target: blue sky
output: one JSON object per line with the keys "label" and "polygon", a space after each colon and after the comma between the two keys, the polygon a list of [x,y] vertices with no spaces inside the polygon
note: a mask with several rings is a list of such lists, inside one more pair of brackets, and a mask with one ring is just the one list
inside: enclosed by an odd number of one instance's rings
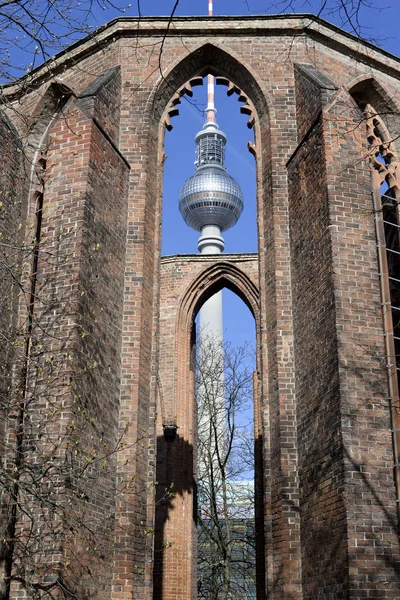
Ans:
{"label": "blue sky", "polygon": [[[290,4],[293,8],[292,12],[317,14],[321,10],[322,0],[285,0],[281,2],[277,0],[214,0],[214,15],[244,15],[288,13]],[[395,38],[397,34],[398,22],[397,18],[400,13],[400,7],[397,0],[375,0],[370,7],[363,6],[364,2],[360,2],[360,21],[363,28],[364,37],[379,38]],[[140,10],[143,15],[169,15],[175,4],[175,0],[139,0]],[[175,14],[179,16],[188,15],[207,15],[208,0],[180,0]],[[339,4],[339,0],[328,0],[327,5],[320,16],[340,26],[345,25],[340,15],[332,9]],[[132,0],[132,4],[125,14],[130,15],[138,13],[136,0]],[[112,10],[98,11],[100,18],[99,25],[104,21],[104,13],[107,19]],[[391,51],[395,51],[395,43],[388,42]]]}
{"label": "blue sky", "polygon": [[[177,0],[98,0],[94,3],[90,0],[53,0],[51,4],[46,0],[27,0],[27,3],[11,3],[4,7],[0,20],[0,77],[6,78],[2,71],[3,64],[12,65],[11,73],[21,76],[31,63],[36,67],[43,59],[40,47],[34,52],[37,42],[28,39],[24,32],[16,23],[22,23],[29,30],[35,31],[37,27],[36,23],[46,18],[46,28],[39,29],[39,38],[46,41],[44,50],[47,58],[78,38],[120,15],[136,16],[139,10],[145,16],[170,15]],[[295,12],[320,14],[323,18],[351,31],[351,27],[340,11],[335,10],[341,0],[270,0],[214,0],[214,15],[256,15]],[[361,4],[359,13],[360,33],[365,38],[378,43],[390,52],[399,54],[397,32],[400,13],[400,3],[396,0],[347,0],[348,3]],[[180,16],[207,15],[208,0],[179,0],[175,15]],[[27,14],[26,10],[36,18],[32,20]],[[321,4],[327,5],[321,12]],[[363,6],[366,2],[370,7]],[[14,26],[9,16],[13,18]]]}
{"label": "blue sky", "polygon": [[[363,36],[368,39],[379,41],[380,45],[392,53],[398,54],[398,28],[400,13],[400,3],[396,0],[375,0],[370,7],[363,6],[364,2],[360,2],[360,22]],[[277,0],[214,0],[214,15],[249,15],[286,13],[291,11],[287,8],[291,4],[296,13],[310,13],[317,14],[321,8],[322,0],[285,0],[281,2]],[[169,15],[175,4],[175,0],[140,0],[140,7],[142,15]],[[208,0],[180,0],[175,14],[179,16],[190,15],[207,15]],[[349,29],[341,14],[331,10],[339,4],[339,0],[328,0],[327,5],[320,16],[337,25]],[[132,5],[125,14],[137,14],[137,2],[132,0]],[[108,15],[109,11],[99,12],[100,19],[99,24],[104,23],[104,12]]]}
{"label": "blue sky", "polygon": [[[186,178],[194,173],[195,147],[195,135],[203,127],[207,88],[206,81],[203,86],[194,88],[194,96],[189,102],[184,99],[179,107],[180,115],[172,119],[173,130],[165,133],[165,152],[167,156],[164,173],[163,236],[163,254],[190,253],[197,253],[197,240],[200,234],[187,226],[178,212],[178,202],[180,189]],[[240,113],[241,104],[234,93],[230,98],[226,94],[226,86],[216,86],[217,121],[219,126],[228,136],[226,151],[226,165],[230,174],[234,176],[241,186],[245,199],[245,206],[241,217],[235,227],[224,233],[225,245],[225,252],[257,252],[257,241],[255,199],[255,159],[247,150],[247,142],[254,140],[253,130],[247,128],[248,117]]]}

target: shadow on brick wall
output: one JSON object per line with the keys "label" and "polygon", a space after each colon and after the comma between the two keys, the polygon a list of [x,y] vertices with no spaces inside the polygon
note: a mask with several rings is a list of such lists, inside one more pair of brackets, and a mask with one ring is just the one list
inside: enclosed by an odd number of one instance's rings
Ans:
{"label": "shadow on brick wall", "polygon": [[[179,555],[178,542],[173,535],[194,535],[193,548],[189,555],[196,561],[196,546],[195,542],[197,519],[197,488],[194,475],[195,463],[192,445],[176,434],[157,437],[156,502],[154,543],[153,600],[160,600],[171,595],[174,585],[179,585],[180,578],[187,583],[187,577],[196,577],[196,568],[190,569],[190,557]],[[263,442],[261,435],[255,441],[255,501],[256,561],[256,576],[257,600],[265,599],[266,589],[265,583],[266,575],[264,521],[264,487]],[[177,505],[176,496],[188,496],[187,501],[188,505],[192,504],[192,523],[179,522],[179,518],[185,519],[185,515],[173,515]],[[174,517],[174,532],[169,526],[172,516]],[[195,590],[197,581],[191,582]],[[167,566],[171,563],[173,569]]]}
{"label": "shadow on brick wall", "polygon": [[254,445],[255,490],[255,535],[256,565],[256,582],[257,600],[264,600],[266,597],[266,556],[264,515],[265,511],[265,495],[264,472],[263,445],[263,440],[262,436],[258,436],[255,440]]}
{"label": "shadow on brick wall", "polygon": [[374,598],[388,598],[391,593],[398,594],[400,583],[400,560],[397,541],[398,527],[395,510],[394,485],[388,469],[384,483],[394,500],[387,505],[383,500],[382,487],[377,470],[381,469],[354,459],[345,445],[339,444],[335,448],[333,443],[331,451],[322,464],[315,462],[307,477],[307,491],[301,496],[302,526],[302,579],[304,587],[317,586],[333,589],[335,595],[348,594],[348,588],[367,589]]}
{"label": "shadow on brick wall", "polygon": [[[165,594],[166,578],[165,568],[167,556],[167,552],[174,552],[174,533],[167,532],[167,524],[171,519],[172,513],[176,508],[176,496],[192,496],[192,528],[196,528],[197,500],[197,492],[194,474],[193,446],[177,434],[167,434],[157,438],[156,500],[155,521],[153,582],[154,587],[153,600],[161,600]],[[168,586],[174,586],[174,576],[181,577],[187,575],[185,565],[186,556],[182,556],[178,575],[168,572]],[[190,529],[190,525],[183,523],[179,523],[179,515],[174,515],[179,528],[179,535],[182,531]],[[175,557],[178,562],[180,557]]]}

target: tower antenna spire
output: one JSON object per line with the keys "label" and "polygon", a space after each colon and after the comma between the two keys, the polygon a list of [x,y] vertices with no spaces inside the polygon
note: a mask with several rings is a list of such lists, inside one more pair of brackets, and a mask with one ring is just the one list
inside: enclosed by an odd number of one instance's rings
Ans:
{"label": "tower antenna spire", "polygon": [[[203,254],[220,254],[224,249],[224,241],[220,234],[234,226],[239,218],[243,209],[243,196],[239,185],[234,178],[228,174],[224,163],[226,136],[219,128],[215,119],[214,86],[214,75],[208,75],[208,96],[205,125],[196,135],[196,169],[194,175],[188,178],[182,187],[180,192],[179,209],[186,223],[194,229],[202,233],[198,241],[198,250]],[[209,0],[209,15],[213,15],[213,0]]]}
{"label": "tower antenna spire", "polygon": [[[215,104],[215,84],[214,77],[209,74],[207,79],[208,87],[208,98],[206,112],[207,116],[206,119],[206,123],[216,123],[216,119],[215,117],[216,113]],[[208,0],[208,15],[213,17],[213,0]]]}

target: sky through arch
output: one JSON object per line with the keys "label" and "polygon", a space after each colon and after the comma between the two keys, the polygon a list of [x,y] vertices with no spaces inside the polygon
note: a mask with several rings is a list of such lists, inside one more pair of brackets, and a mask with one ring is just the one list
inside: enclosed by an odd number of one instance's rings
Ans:
{"label": "sky through arch", "polygon": [[[179,109],[180,115],[172,119],[173,130],[165,133],[165,153],[167,157],[164,167],[162,242],[162,255],[177,254],[197,254],[197,240],[200,234],[186,225],[178,210],[180,189],[187,178],[194,174],[195,146],[195,134],[203,128],[207,93],[206,80],[203,86],[193,88],[193,98],[183,97]],[[250,252],[257,252],[256,203],[256,166],[254,157],[247,151],[247,143],[254,140],[253,130],[247,128],[248,117],[240,113],[240,103],[236,94],[227,97],[225,86],[216,86],[217,121],[220,128],[227,134],[226,157],[227,171],[240,183],[244,196],[244,208],[242,216],[234,227],[223,234],[225,241],[225,253]]]}

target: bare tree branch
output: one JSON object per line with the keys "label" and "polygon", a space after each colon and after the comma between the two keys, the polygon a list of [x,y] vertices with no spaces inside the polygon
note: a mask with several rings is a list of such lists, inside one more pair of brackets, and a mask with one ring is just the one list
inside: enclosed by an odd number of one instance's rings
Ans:
{"label": "bare tree branch", "polygon": [[198,598],[205,600],[226,600],[230,598],[244,598],[255,586],[254,485],[254,455],[253,451],[254,439],[248,417],[248,410],[252,400],[252,376],[249,366],[249,350],[247,346],[235,348],[209,336],[202,336],[197,363],[198,433],[198,496],[199,500],[198,523]]}

